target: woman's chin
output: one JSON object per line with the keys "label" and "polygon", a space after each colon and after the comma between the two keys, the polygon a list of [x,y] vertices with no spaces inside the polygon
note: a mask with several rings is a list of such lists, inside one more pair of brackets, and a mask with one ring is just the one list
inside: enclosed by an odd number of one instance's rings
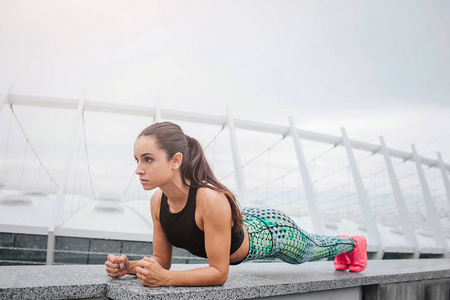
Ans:
{"label": "woman's chin", "polygon": [[143,189],[149,191],[149,190],[153,190],[155,187],[148,185],[143,185],[143,187],[142,185]]}

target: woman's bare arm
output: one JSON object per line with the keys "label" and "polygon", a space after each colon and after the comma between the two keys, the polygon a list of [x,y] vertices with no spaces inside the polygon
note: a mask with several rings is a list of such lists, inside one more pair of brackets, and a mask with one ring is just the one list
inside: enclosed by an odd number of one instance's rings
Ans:
{"label": "woman's bare arm", "polygon": [[[162,267],[157,257],[151,258],[145,258],[138,262],[137,275],[143,284],[147,286],[204,286],[221,285],[225,283],[228,277],[229,265],[229,255],[231,240],[231,209],[227,199],[224,195],[207,188],[202,188],[198,190],[197,199],[197,205],[196,220],[198,225],[205,233],[205,246],[209,264],[207,267],[183,271],[174,271]],[[158,249],[163,250],[164,246]]]}
{"label": "woman's bare arm", "polygon": [[[163,230],[159,221],[159,209],[160,205],[161,191],[158,191],[153,194],[151,201],[151,210],[153,222],[153,258],[162,266],[166,269],[170,269],[171,265],[172,251],[172,247],[166,238]],[[105,263],[108,276],[113,277],[120,277],[126,274],[136,275],[136,267],[138,267],[138,261],[129,261],[126,255],[123,254],[119,256],[109,254]]]}
{"label": "woman's bare arm", "polygon": [[151,202],[151,211],[153,222],[153,258],[165,269],[169,270],[171,266],[172,254],[173,248],[169,241],[168,241],[159,219],[159,215],[161,202],[161,198],[162,192],[159,190],[152,195]]}

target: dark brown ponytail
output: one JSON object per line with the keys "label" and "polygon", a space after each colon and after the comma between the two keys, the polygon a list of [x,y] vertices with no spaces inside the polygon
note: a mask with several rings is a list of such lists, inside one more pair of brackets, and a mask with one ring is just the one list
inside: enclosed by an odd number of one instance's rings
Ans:
{"label": "dark brown ponytail", "polygon": [[[138,137],[143,136],[154,136],[161,149],[167,153],[168,159],[172,158],[177,152],[183,154],[183,160],[180,169],[182,180],[186,186],[201,187],[207,187],[225,194],[230,204],[232,212],[233,227],[233,231],[237,232],[241,229],[243,222],[241,213],[236,199],[233,193],[225,186],[218,181],[212,172],[201,145],[196,139],[185,135],[180,126],[170,122],[155,123],[144,129]],[[189,185],[186,180],[191,181]]]}

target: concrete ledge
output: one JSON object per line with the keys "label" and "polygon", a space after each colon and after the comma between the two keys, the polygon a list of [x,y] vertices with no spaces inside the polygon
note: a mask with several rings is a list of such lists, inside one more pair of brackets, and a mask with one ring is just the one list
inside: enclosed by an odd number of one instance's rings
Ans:
{"label": "concrete ledge", "polygon": [[[404,260],[370,260],[367,269],[361,273],[353,273],[334,270],[332,262],[327,261],[313,262],[300,265],[291,265],[283,263],[246,263],[236,266],[231,266],[228,280],[225,285],[216,287],[171,287],[151,288],[142,286],[135,276],[128,275],[117,279],[107,277],[103,265],[24,266],[0,267],[0,299],[42,299],[93,298],[130,299],[244,299],[300,294],[304,296],[323,295],[332,290],[336,293],[343,293],[349,298],[361,299],[361,293],[366,293],[366,299],[381,299],[376,295],[385,295],[387,291],[396,289],[388,286],[399,284],[397,290],[402,290],[405,286],[412,286],[419,281],[426,281],[428,285],[435,282],[447,287],[450,280],[450,259],[432,259]],[[173,265],[174,270],[189,269],[205,265]]]}
{"label": "concrete ledge", "polygon": [[60,266],[8,266],[0,267],[0,299],[63,299],[92,298],[101,297],[106,295],[107,284],[110,279],[105,273],[105,267],[101,265],[62,265]]}
{"label": "concrete ledge", "polygon": [[430,299],[434,300],[439,299],[450,299],[450,278],[444,278],[442,279],[424,280],[409,282],[393,283],[381,285],[364,287],[365,300],[374,300],[397,299],[419,300],[422,299]]}

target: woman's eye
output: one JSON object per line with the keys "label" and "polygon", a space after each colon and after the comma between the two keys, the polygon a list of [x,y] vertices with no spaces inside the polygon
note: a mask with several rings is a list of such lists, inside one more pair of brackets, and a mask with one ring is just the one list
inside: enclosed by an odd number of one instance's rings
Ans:
{"label": "woman's eye", "polygon": [[145,156],[144,161],[148,163],[152,161],[152,159],[148,157],[146,157]]}

